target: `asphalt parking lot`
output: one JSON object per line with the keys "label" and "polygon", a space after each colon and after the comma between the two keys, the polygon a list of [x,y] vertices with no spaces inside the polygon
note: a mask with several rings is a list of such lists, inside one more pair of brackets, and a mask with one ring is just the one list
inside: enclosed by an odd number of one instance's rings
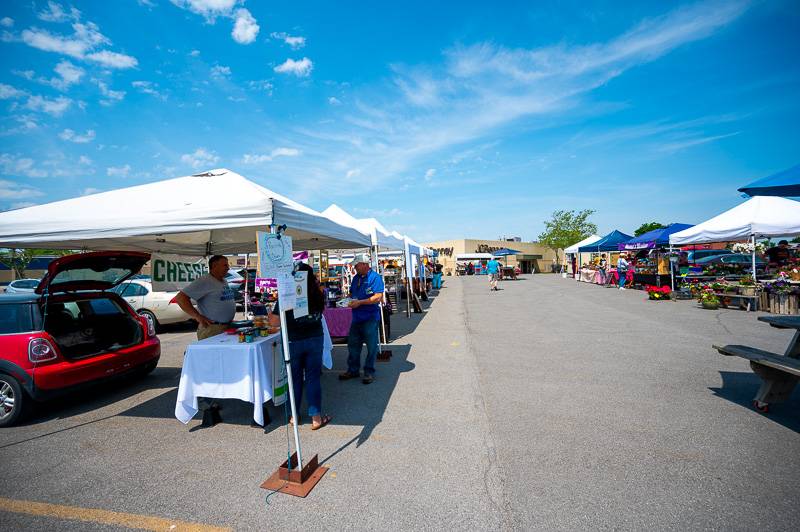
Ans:
{"label": "asphalt parking lot", "polygon": [[335,416],[331,425],[313,433],[307,421],[300,427],[305,456],[315,453],[331,469],[306,500],[278,494],[267,500],[259,486],[286,457],[287,439],[282,410],[272,408],[273,423],[264,430],[250,427],[252,407],[237,401],[223,401],[223,424],[202,429],[197,418],[186,427],[174,418],[174,408],[183,350],[194,337],[193,329],[178,325],[161,334],[163,359],[150,377],[113,382],[44,406],[25,424],[0,431],[0,521],[7,530],[49,528],[57,530],[190,529],[264,530],[268,528],[341,529],[665,529],[794,530],[800,513],[795,501],[800,485],[800,393],[765,417],[748,406],[759,384],[744,360],[723,357],[710,348],[711,343],[744,343],[782,353],[790,334],[755,321],[756,314],[733,310],[703,311],[690,302],[649,302],[642,293],[583,285],[548,274],[501,283],[502,291],[490,294],[483,277],[446,278],[445,288],[426,305],[424,314],[393,316],[393,359],[379,366],[376,383],[366,386],[357,381],[339,382],[335,374],[344,369],[345,348],[335,348],[334,369],[323,373],[323,409]]}

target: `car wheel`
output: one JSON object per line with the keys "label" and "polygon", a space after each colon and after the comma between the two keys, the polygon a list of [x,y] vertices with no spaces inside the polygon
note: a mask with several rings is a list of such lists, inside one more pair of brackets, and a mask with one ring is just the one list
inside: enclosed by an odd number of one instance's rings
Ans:
{"label": "car wheel", "polygon": [[29,399],[24,393],[17,380],[10,376],[5,374],[0,374],[0,427],[3,427],[12,425],[24,417],[23,413],[27,411]]}
{"label": "car wheel", "polygon": [[157,334],[160,330],[160,325],[154,314],[151,311],[142,309],[136,312],[143,317],[149,322],[153,325],[153,329]]}

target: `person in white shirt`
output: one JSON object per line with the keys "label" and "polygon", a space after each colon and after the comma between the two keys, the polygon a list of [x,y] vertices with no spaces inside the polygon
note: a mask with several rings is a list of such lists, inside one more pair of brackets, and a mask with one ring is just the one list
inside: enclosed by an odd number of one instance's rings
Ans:
{"label": "person in white shirt", "polygon": [[617,270],[619,281],[619,290],[625,290],[624,286],[626,281],[627,273],[630,266],[629,262],[627,260],[627,256],[625,253],[621,253],[618,259],[617,264]]}

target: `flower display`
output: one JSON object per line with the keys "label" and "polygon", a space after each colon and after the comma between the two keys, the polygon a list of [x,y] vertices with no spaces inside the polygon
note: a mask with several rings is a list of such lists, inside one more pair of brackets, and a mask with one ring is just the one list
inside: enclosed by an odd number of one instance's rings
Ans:
{"label": "flower display", "polygon": [[671,291],[670,287],[666,286],[660,286],[662,287],[647,285],[646,284],[645,289],[648,294],[650,300],[657,300],[668,299],[670,295]]}

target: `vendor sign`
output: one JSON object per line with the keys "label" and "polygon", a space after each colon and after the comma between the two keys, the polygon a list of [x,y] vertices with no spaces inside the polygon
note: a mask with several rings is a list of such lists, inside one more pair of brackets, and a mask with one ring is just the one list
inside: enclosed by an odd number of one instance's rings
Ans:
{"label": "vendor sign", "polygon": [[279,302],[283,311],[294,309],[296,296],[296,286],[292,275],[294,267],[292,248],[292,240],[291,236],[262,232],[257,232],[257,239],[259,259],[259,277],[277,279]]}
{"label": "vendor sign", "polygon": [[206,259],[202,257],[160,254],[154,253],[151,258],[151,270],[152,286],[154,291],[179,291],[198,278],[208,273],[208,268]]}
{"label": "vendor sign", "polygon": [[309,305],[307,289],[307,285],[308,271],[297,271],[294,276],[296,285],[295,288],[295,292],[296,300],[294,310],[294,317],[297,318],[303,317],[308,315],[308,305]]}

